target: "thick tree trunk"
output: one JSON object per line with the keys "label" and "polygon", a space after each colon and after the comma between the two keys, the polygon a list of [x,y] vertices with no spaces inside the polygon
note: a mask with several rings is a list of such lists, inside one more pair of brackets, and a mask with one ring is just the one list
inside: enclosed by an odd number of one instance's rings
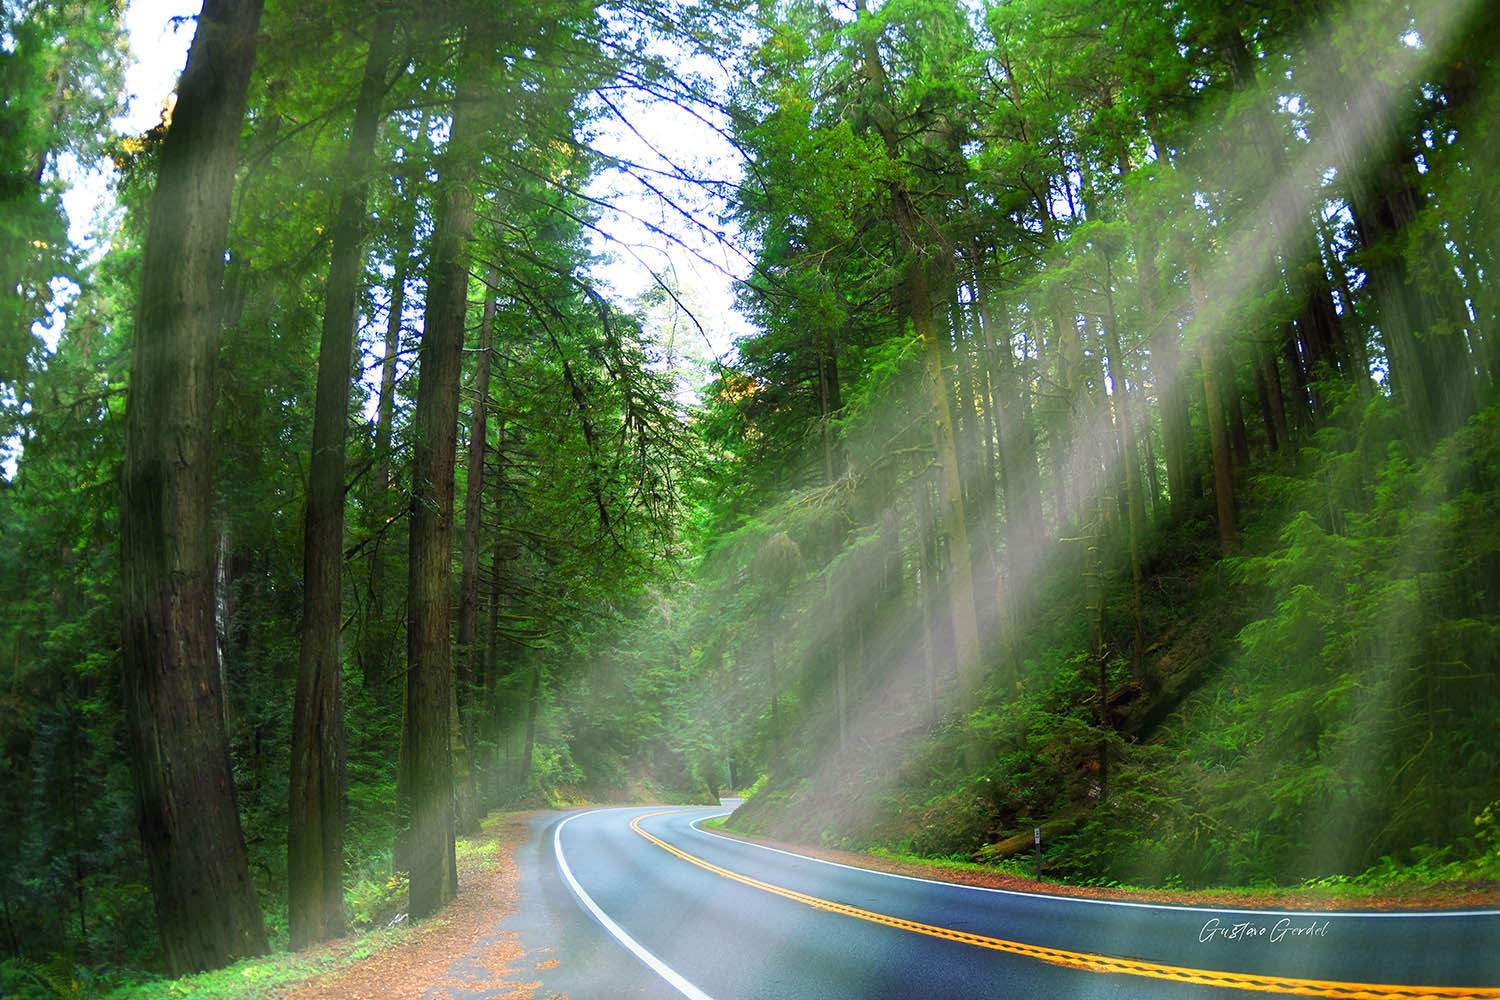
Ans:
{"label": "thick tree trunk", "polygon": [[[410,870],[410,913],[415,919],[430,915],[455,895],[450,863],[454,834],[451,734],[452,673],[450,600],[457,427],[475,201],[471,183],[475,162],[477,88],[472,77],[461,79],[441,175],[419,361],[419,379],[415,410],[409,562],[407,708],[403,740],[409,749],[410,827],[408,838]],[[465,53],[464,63],[473,63],[473,53]]]}
{"label": "thick tree trunk", "polygon": [[162,146],[141,267],[141,288],[131,362],[121,509],[123,698],[135,772],[142,837],[167,964],[175,974],[221,966],[266,949],[265,929],[250,879],[231,766],[214,620],[214,573],[212,419],[220,301],[232,190],[262,1],[206,0],[180,84],[173,118]]}
{"label": "thick tree trunk", "polygon": [[[1363,52],[1353,70],[1365,81],[1365,93],[1379,114],[1334,114],[1328,121],[1360,247],[1360,264],[1368,277],[1361,289],[1373,303],[1389,364],[1388,385],[1409,416],[1412,441],[1428,447],[1463,423],[1476,409],[1474,364],[1464,332],[1469,320],[1461,303],[1434,291],[1453,280],[1454,261],[1446,244],[1450,241],[1434,226],[1416,226],[1428,204],[1429,177],[1419,168],[1420,134],[1431,122],[1422,120],[1414,133],[1397,119],[1412,96],[1383,72],[1378,50]],[[1493,19],[1488,6],[1475,7],[1478,20],[1467,25],[1471,39],[1481,36]],[[1464,74],[1472,72],[1471,60],[1459,58],[1454,66],[1467,65]]]}
{"label": "thick tree trunk", "polygon": [[320,351],[308,493],[305,513],[303,610],[299,675],[293,710],[288,829],[289,946],[294,950],[344,934],[343,889],[344,752],[342,666],[339,644],[344,527],[344,483],[351,359],[354,345],[365,205],[365,182],[378,125],[383,79],[391,47],[393,21],[387,17],[376,23],[356,109],[345,168],[350,184],[341,197],[333,237]]}

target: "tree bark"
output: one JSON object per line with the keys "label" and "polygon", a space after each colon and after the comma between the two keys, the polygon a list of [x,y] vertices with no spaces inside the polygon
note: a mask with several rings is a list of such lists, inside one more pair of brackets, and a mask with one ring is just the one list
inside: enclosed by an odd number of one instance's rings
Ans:
{"label": "tree bark", "polygon": [[414,445],[409,551],[407,707],[403,741],[409,750],[410,827],[408,837],[410,872],[410,913],[415,919],[430,915],[455,895],[450,863],[454,834],[450,715],[452,675],[450,597],[457,427],[475,198],[472,188],[478,133],[475,105],[480,98],[473,68],[476,46],[467,41],[448,145],[441,168],[427,297],[419,358],[419,378],[414,416]]}
{"label": "tree bark", "polygon": [[458,631],[458,672],[457,709],[465,755],[458,790],[458,826],[461,833],[470,834],[479,832],[481,818],[476,774],[477,754],[475,726],[479,652],[476,642],[478,617],[480,536],[483,507],[484,472],[486,459],[487,414],[491,368],[491,347],[496,306],[494,289],[495,273],[492,267],[487,274],[473,385],[473,399],[469,422],[464,534],[462,544]]}
{"label": "tree bark", "polygon": [[230,757],[214,620],[214,570],[212,421],[222,285],[230,206],[262,0],[206,0],[178,89],[178,101],[162,147],[143,255],[127,408],[121,515],[123,697],[136,780],[141,832],[166,960],[174,974],[217,967],[266,950],[265,929],[250,879]]}
{"label": "tree bark", "polygon": [[299,675],[293,710],[288,828],[288,890],[290,947],[294,950],[344,934],[343,892],[344,750],[342,659],[339,646],[345,509],[344,484],[351,360],[354,347],[368,172],[378,127],[384,75],[392,44],[393,19],[387,14],[376,23],[366,62],[345,164],[349,186],[342,194],[334,227],[319,360],[304,537],[304,583]]}

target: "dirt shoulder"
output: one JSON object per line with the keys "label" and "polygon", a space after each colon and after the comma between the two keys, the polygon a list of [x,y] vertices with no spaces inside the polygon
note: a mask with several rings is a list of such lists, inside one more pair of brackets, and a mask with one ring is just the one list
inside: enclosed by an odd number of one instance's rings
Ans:
{"label": "dirt shoulder", "polygon": [[[351,939],[328,944],[329,961],[342,967],[269,994],[266,1000],[353,1000],[459,1000],[477,993],[500,1000],[534,1000],[539,984],[512,981],[509,967],[525,954],[516,934],[497,930],[499,922],[515,908],[519,874],[513,855],[529,836],[528,819],[533,813],[509,813],[490,818],[480,836],[470,839],[458,862],[458,897],[435,916],[403,933],[395,942],[372,947]],[[366,948],[369,954],[348,957]]]}
{"label": "dirt shoulder", "polygon": [[1442,883],[1395,890],[1363,891],[1352,887],[1337,891],[1322,889],[1254,889],[1222,888],[1199,890],[1159,890],[1069,885],[977,869],[948,866],[935,862],[913,862],[878,855],[763,839],[715,829],[719,835],[859,868],[982,887],[1069,897],[1187,905],[1299,911],[1385,911],[1404,910],[1425,911],[1500,907],[1500,885],[1491,880],[1468,883]]}

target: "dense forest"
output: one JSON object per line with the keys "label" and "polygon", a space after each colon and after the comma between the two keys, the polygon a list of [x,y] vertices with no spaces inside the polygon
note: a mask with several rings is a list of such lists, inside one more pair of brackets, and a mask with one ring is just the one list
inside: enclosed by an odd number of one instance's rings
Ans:
{"label": "dense forest", "polygon": [[[1048,877],[1164,887],[1500,878],[1500,403],[1500,245],[1500,20],[1482,0],[1422,4],[1385,0],[971,0],[539,3],[205,0],[174,101],[143,136],[115,132],[129,52],[119,0],[0,5],[0,414],[7,458],[0,496],[0,990],[20,993],[66,977],[99,990],[434,913],[455,896],[454,840],[495,807],[748,796],[730,825],[789,840],[1005,864],[1042,827]],[[701,344],[709,294],[661,270],[650,293],[626,299],[597,276],[618,204],[597,181],[625,175],[658,206],[652,233],[687,255],[720,242],[748,330],[723,357]],[[647,105],[674,105],[733,155],[676,164],[639,132],[636,158],[600,139]],[[62,199],[66,163],[109,171],[115,208],[89,243],[72,243]]]}

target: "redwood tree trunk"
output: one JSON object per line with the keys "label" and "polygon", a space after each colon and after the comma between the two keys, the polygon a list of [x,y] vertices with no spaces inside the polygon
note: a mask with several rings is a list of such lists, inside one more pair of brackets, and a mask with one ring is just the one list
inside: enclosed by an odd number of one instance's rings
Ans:
{"label": "redwood tree trunk", "polygon": [[1132,585],[1132,677],[1144,690],[1149,684],[1144,653],[1145,648],[1142,550],[1145,519],[1139,462],[1126,363],[1122,353],[1109,271],[1106,275],[1105,297],[1108,313],[1105,326],[1110,380],[1113,386],[1112,398],[1115,404],[1120,445],[1124,465],[1127,500],[1127,532]]}
{"label": "redwood tree trunk", "polygon": [[178,100],[163,144],[142,261],[141,286],[132,354],[122,486],[123,697],[136,780],[141,832],[166,959],[174,974],[218,967],[266,949],[264,923],[250,880],[231,767],[214,620],[214,538],[212,528],[212,416],[222,280],[232,191],[262,0],[206,0],[178,91]]}
{"label": "redwood tree trunk", "polygon": [[288,890],[290,947],[295,950],[345,933],[342,893],[344,796],[344,752],[342,666],[339,643],[344,526],[344,483],[351,358],[354,344],[366,186],[363,180],[374,148],[383,78],[391,46],[393,20],[387,15],[376,26],[367,59],[345,164],[350,184],[341,197],[333,236],[320,350],[304,537],[304,583],[299,675],[293,710],[288,830]]}
{"label": "redwood tree trunk", "polygon": [[470,416],[459,603],[458,638],[458,687],[456,701],[465,756],[460,765],[457,826],[462,834],[479,833],[481,818],[476,770],[478,763],[475,720],[477,709],[480,651],[476,642],[478,617],[480,537],[486,455],[487,417],[491,364],[491,345],[496,307],[494,287],[495,271],[491,268],[487,277],[473,387],[473,402]]}
{"label": "redwood tree trunk", "polygon": [[1217,324],[1207,321],[1209,310],[1208,295],[1197,266],[1193,261],[1188,268],[1190,290],[1200,326],[1197,347],[1202,369],[1206,417],[1209,426],[1218,528],[1222,551],[1227,554],[1234,550],[1237,538],[1236,511],[1233,493],[1233,466],[1230,451],[1229,429],[1225,416],[1225,405],[1220,383],[1216,344]]}
{"label": "redwood tree trunk", "polygon": [[[452,676],[450,599],[457,426],[474,209],[472,179],[477,128],[474,120],[478,95],[471,76],[461,81],[440,179],[427,298],[419,357],[419,379],[414,415],[414,446],[409,555],[407,708],[403,736],[409,759],[410,827],[407,840],[410,868],[410,915],[415,918],[428,917],[456,894],[449,863],[454,836],[450,714]],[[472,51],[464,61],[473,64]]]}
{"label": "redwood tree trunk", "polygon": [[[360,653],[363,684],[367,692],[384,685],[390,673],[389,663],[396,656],[392,648],[395,630],[385,619],[385,533],[399,512],[393,510],[391,466],[397,361],[400,351],[407,283],[411,268],[419,194],[416,170],[396,192],[404,204],[394,225],[398,236],[393,258],[394,273],[389,286],[389,299],[372,454],[374,464],[370,482],[370,499],[367,505],[367,530],[374,538],[369,557],[366,623]],[[425,138],[428,134],[429,111],[424,108],[416,134]]]}

